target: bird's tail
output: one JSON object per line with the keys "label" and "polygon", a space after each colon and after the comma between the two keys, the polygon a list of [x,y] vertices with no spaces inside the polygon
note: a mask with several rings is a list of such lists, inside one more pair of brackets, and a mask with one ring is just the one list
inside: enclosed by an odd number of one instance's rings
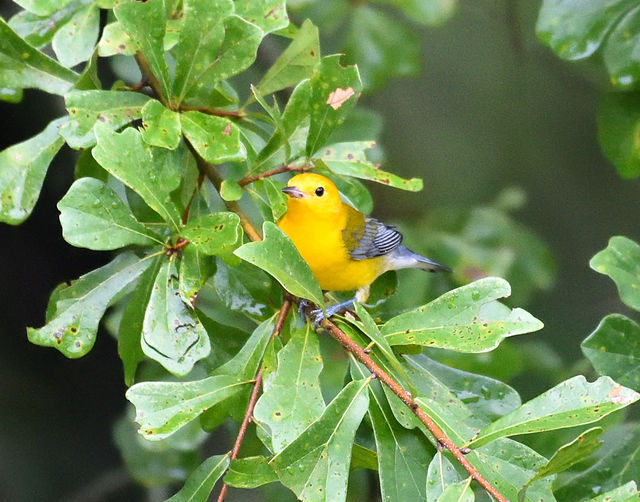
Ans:
{"label": "bird's tail", "polygon": [[412,251],[404,246],[400,245],[392,252],[391,261],[392,269],[411,268],[418,268],[430,272],[452,272],[452,269],[446,266],[440,264],[430,259],[420,255]]}

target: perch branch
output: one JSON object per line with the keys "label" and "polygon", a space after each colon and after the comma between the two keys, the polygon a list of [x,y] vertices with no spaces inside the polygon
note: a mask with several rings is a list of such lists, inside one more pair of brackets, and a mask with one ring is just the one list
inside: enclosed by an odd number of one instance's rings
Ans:
{"label": "perch branch", "polygon": [[464,454],[427,414],[422,410],[409,393],[388,374],[378,366],[362,347],[361,347],[345,333],[330,321],[325,319],[321,324],[345,349],[356,357],[369,371],[392,391],[418,418],[428,429],[439,444],[448,449],[456,459],[479,484],[498,502],[508,502],[506,498],[500,494],[494,486],[486,480],[466,458]]}
{"label": "perch branch", "polygon": [[[262,378],[263,372],[261,364],[255,378],[248,405],[230,456],[232,461],[237,458],[248,426],[252,416],[253,412],[262,384]],[[277,336],[279,336],[291,306],[291,302],[286,293],[273,331],[270,338],[270,341]],[[223,502],[226,496],[228,485],[223,483],[217,502]]]}
{"label": "perch branch", "polygon": [[278,174],[286,172],[303,172],[311,169],[314,167],[309,165],[295,166],[284,165],[281,167],[277,168],[264,172],[260,174],[251,176],[247,176],[238,181],[238,185],[243,186],[247,185],[256,181]]}

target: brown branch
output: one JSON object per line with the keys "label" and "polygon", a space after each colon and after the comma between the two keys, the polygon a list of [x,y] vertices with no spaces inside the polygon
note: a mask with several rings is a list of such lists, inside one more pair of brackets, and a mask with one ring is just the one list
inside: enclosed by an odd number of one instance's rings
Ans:
{"label": "brown branch", "polygon": [[[201,157],[189,141],[185,138],[186,143],[196,160],[197,165],[200,172],[206,175],[220,194],[222,178],[214,166]],[[227,201],[222,199],[228,210],[237,214],[240,219],[240,223],[245,233],[251,241],[259,241],[263,239],[252,224],[249,219],[236,201]]]}
{"label": "brown branch", "polygon": [[[231,461],[235,460],[238,456],[240,449],[255,407],[262,384],[263,374],[262,363],[255,377],[255,378],[248,405],[230,456]],[[291,301],[284,291],[285,296],[275,325],[269,341],[279,335],[281,331],[291,306]],[[217,502],[223,502],[226,496],[228,485],[223,483]]]}
{"label": "brown branch", "polygon": [[370,372],[390,389],[418,418],[428,429],[439,444],[447,448],[471,476],[475,480],[498,502],[508,502],[506,498],[498,492],[496,488],[487,481],[466,458],[464,454],[427,414],[422,410],[409,393],[388,374],[377,365],[365,350],[334,324],[330,321],[325,319],[321,324],[343,347],[357,358]]}
{"label": "brown branch", "polygon": [[239,181],[237,185],[244,186],[254,182],[274,175],[286,172],[303,172],[311,169],[314,167],[309,165],[295,166],[283,165],[282,167],[276,168],[257,175],[251,176],[246,176]]}
{"label": "brown branch", "polygon": [[205,114],[222,117],[229,117],[242,118],[246,116],[246,112],[242,110],[230,110],[212,109],[204,107],[191,106],[187,105],[180,105],[180,111],[198,111]]}
{"label": "brown branch", "polygon": [[161,83],[153,73],[146,57],[140,50],[134,56],[142,75],[142,79],[141,80],[149,85],[160,102],[167,108],[171,108],[169,103],[164,95],[163,96]]}

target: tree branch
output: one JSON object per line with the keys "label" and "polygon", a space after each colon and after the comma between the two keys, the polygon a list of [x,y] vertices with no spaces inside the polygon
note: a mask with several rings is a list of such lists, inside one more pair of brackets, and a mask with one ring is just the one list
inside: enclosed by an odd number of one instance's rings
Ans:
{"label": "tree branch", "polygon": [[250,176],[246,176],[239,181],[237,185],[244,186],[254,182],[274,175],[286,172],[303,172],[309,170],[313,168],[313,166],[304,165],[300,166],[283,165],[282,167],[276,168],[262,173],[257,175]]}
{"label": "tree branch", "polygon": [[[263,371],[261,362],[260,367],[256,375],[248,405],[230,456],[231,461],[235,460],[238,456],[247,428],[253,414],[254,409],[262,384]],[[284,293],[285,296],[275,325],[269,341],[279,335],[281,331],[291,306],[291,301],[288,297],[286,291]],[[223,502],[226,496],[228,485],[223,483],[217,502]]]}
{"label": "tree branch", "polygon": [[151,88],[158,99],[164,106],[171,109],[171,106],[162,92],[162,87],[159,80],[157,78],[153,73],[146,57],[140,50],[134,56],[142,75],[141,81],[147,83]]}
{"label": "tree branch", "polygon": [[408,392],[374,362],[372,358],[356,342],[329,320],[325,319],[320,325],[328,331],[343,347],[357,358],[374,375],[392,391],[418,418],[428,429],[435,438],[439,445],[442,445],[450,451],[456,459],[479,484],[493,497],[499,502],[508,502],[506,498],[499,493],[496,488],[485,479],[466,458],[462,451],[453,442],[423,410],[419,406]]}
{"label": "tree branch", "polygon": [[229,110],[213,109],[202,107],[193,106],[185,105],[179,105],[180,111],[198,111],[205,114],[222,117],[229,117],[242,118],[246,116],[246,112],[242,110]]}

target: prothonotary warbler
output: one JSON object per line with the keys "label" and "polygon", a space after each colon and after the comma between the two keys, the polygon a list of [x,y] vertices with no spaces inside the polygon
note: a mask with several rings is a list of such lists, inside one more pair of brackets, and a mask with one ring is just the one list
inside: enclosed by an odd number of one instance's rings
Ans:
{"label": "prothonotary warbler", "polygon": [[[323,291],[356,291],[355,298],[326,309],[327,317],[353,306],[354,301],[364,302],[368,298],[370,286],[377,277],[387,271],[408,268],[417,268],[431,272],[450,271],[449,268],[416,253],[401,244],[403,235],[393,227],[365,215],[342,201],[336,185],[326,177],[313,173],[304,173],[292,177],[283,191],[288,197],[288,208],[278,225],[290,238],[318,281]],[[325,317],[320,309],[312,313],[317,324]]]}

